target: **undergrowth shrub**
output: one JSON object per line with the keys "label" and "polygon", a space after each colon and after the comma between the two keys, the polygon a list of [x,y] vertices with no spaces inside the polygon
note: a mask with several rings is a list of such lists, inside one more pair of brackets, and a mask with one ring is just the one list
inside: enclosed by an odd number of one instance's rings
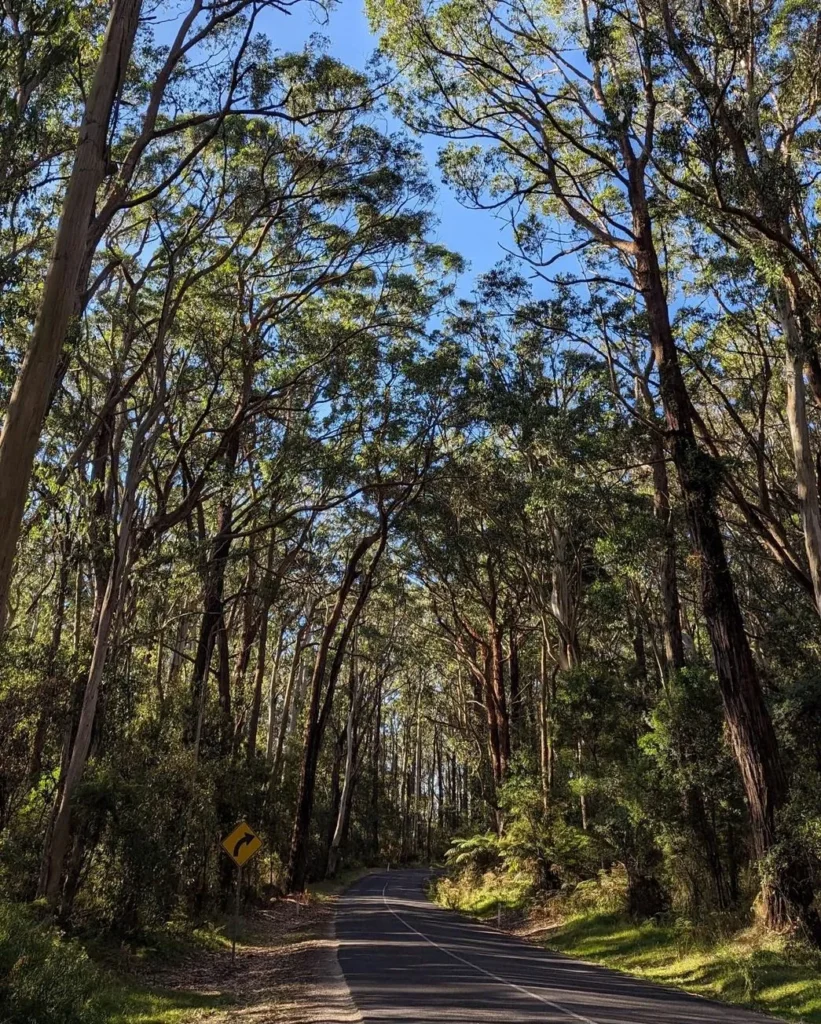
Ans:
{"label": "undergrowth shrub", "polygon": [[99,973],[77,941],[64,939],[56,928],[35,920],[24,907],[14,904],[0,904],[0,1021],[4,1024],[102,1024],[105,1017],[97,996],[100,985]]}
{"label": "undergrowth shrub", "polygon": [[610,871],[600,870],[595,878],[582,881],[572,887],[566,887],[556,904],[556,909],[565,916],[600,913],[607,914],[620,913],[626,910],[628,883],[626,871],[622,865],[614,865]]}
{"label": "undergrowth shrub", "polygon": [[471,868],[466,868],[454,874],[442,876],[432,884],[432,893],[437,902],[452,909],[484,916],[495,913],[498,905],[508,911],[524,911],[530,904],[533,893],[533,880],[527,872],[504,872],[492,869],[480,874]]}

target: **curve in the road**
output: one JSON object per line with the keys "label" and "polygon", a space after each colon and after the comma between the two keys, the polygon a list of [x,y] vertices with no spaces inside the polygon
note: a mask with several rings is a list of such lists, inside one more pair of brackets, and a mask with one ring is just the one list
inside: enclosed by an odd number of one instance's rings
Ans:
{"label": "curve in the road", "polygon": [[769,1018],[742,1009],[728,1007],[561,956],[473,922],[431,904],[424,896],[425,870],[404,870],[370,875],[351,886],[341,899],[336,923],[339,961],[353,998],[365,1021],[381,1024],[485,1024],[502,1021],[506,1024],[526,1024],[536,1021],[555,1024],[761,1024]]}

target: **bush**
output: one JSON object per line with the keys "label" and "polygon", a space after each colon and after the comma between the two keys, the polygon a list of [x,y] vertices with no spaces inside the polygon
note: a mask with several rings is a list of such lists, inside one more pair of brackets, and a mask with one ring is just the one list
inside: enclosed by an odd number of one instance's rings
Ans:
{"label": "bush", "polygon": [[458,837],[453,840],[453,845],[445,854],[446,863],[451,867],[481,875],[490,870],[498,868],[502,862],[499,850],[499,839],[494,833],[488,832],[465,837]]}
{"label": "bush", "polygon": [[436,880],[431,887],[431,894],[435,901],[447,907],[485,918],[496,914],[498,906],[508,913],[512,911],[520,912],[526,908],[533,894],[532,880],[527,874],[490,870],[478,876],[470,867],[450,877],[444,876]]}
{"label": "bush", "polygon": [[563,903],[563,913],[568,916],[598,914],[616,914],[625,912],[627,904],[627,894],[628,884],[626,872],[623,865],[617,864],[609,871],[600,870],[595,878],[586,880],[569,889]]}
{"label": "bush", "polygon": [[0,1020],[5,1024],[102,1024],[104,1015],[97,996],[100,985],[99,974],[77,941],[65,940],[57,929],[34,920],[27,909],[17,904],[0,904]]}

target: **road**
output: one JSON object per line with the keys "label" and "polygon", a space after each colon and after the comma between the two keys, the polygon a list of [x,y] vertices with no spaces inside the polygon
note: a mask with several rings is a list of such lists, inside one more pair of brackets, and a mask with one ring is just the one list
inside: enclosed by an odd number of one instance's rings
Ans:
{"label": "road", "polygon": [[425,871],[401,870],[367,876],[347,890],[340,901],[336,930],[339,941],[339,961],[353,998],[365,1021],[383,1024],[421,1024],[425,1022],[464,1024],[547,1022],[559,1024],[763,1024],[767,1017],[710,1002],[546,951],[430,904],[424,894]]}

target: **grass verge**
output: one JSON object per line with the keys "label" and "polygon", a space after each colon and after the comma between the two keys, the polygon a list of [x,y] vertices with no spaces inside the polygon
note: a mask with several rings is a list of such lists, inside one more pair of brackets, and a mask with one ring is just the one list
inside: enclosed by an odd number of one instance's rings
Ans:
{"label": "grass verge", "polygon": [[612,907],[617,902],[615,893],[598,894],[609,905],[606,911],[591,907],[582,911],[561,897],[551,901],[548,912],[534,905],[526,879],[489,873],[482,877],[443,879],[433,885],[431,895],[439,903],[481,919],[493,918],[501,904],[503,923],[531,941],[573,957],[592,962],[654,982],[730,1004],[742,1006],[789,1021],[821,1024],[821,954],[752,926],[734,931],[722,927],[723,922],[714,922],[712,927],[697,926],[681,918],[666,923],[636,922]]}
{"label": "grass verge", "polygon": [[136,974],[125,974],[113,968],[113,960],[122,953],[85,945],[76,939],[64,939],[58,930],[42,919],[29,907],[4,903],[0,908],[0,1020],[5,1024],[165,1024],[179,1024],[196,1012],[201,1017],[227,1002],[219,995],[201,991],[180,991],[150,986]]}
{"label": "grass verge", "polygon": [[[281,971],[290,949],[317,938],[339,892],[369,871],[356,868],[341,873],[336,879],[312,885],[304,900],[281,900],[243,915],[238,936],[236,971],[231,965],[230,951],[233,919],[228,915],[199,930],[170,925],[133,946],[89,937],[67,939],[44,919],[35,907],[0,903],[0,1024],[187,1024],[217,1017],[223,1022],[226,1008],[245,1005],[251,997],[263,1000],[266,1014],[275,995],[263,989],[272,970]],[[261,972],[266,978],[245,978],[246,973]]]}
{"label": "grass verge", "polygon": [[101,1000],[105,1024],[183,1024],[193,1019],[202,1020],[230,1004],[232,1000],[220,994],[215,995],[157,989],[134,982],[119,980],[114,982],[102,993]]}
{"label": "grass verge", "polygon": [[552,930],[544,942],[548,947],[578,958],[596,962],[649,980],[736,1005],[742,1005],[788,1020],[821,1024],[821,958],[798,946],[792,946],[778,937],[762,935],[754,929],[747,929],[723,940],[705,943],[689,936],[686,929],[676,925],[638,924],[618,914],[597,914],[571,919]]}

